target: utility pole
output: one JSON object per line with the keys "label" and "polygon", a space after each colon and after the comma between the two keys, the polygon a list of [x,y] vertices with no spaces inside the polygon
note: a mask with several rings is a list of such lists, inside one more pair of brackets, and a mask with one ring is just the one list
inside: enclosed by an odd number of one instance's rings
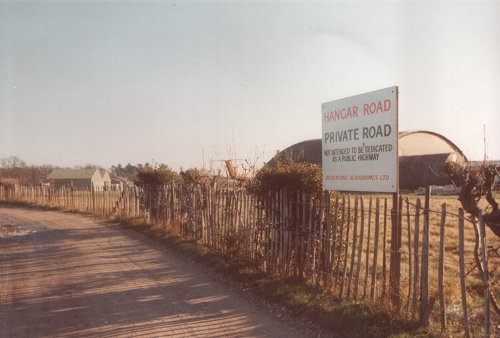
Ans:
{"label": "utility pole", "polygon": [[485,124],[483,124],[483,136],[484,148],[484,152],[483,165],[486,165],[487,155],[487,150],[486,137],[486,133]]}

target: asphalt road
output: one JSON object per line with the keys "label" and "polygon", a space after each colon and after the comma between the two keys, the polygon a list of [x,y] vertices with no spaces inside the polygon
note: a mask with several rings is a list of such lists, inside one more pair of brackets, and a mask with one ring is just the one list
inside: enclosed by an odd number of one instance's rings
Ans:
{"label": "asphalt road", "polygon": [[208,270],[194,265],[132,230],[73,214],[0,206],[0,337],[301,337],[300,333],[277,320],[231,290]]}

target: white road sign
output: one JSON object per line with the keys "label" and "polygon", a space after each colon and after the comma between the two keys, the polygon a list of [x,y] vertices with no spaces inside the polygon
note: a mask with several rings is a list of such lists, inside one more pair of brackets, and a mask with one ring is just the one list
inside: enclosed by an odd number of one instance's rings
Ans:
{"label": "white road sign", "polygon": [[396,192],[398,187],[398,88],[396,86],[367,93],[328,102],[322,105],[322,149],[323,187],[327,190],[375,192]]}

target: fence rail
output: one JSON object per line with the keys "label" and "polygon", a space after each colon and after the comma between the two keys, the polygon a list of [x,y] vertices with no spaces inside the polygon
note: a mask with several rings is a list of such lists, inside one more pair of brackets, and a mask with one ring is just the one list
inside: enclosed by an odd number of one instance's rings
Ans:
{"label": "fence rail", "polygon": [[[447,332],[447,317],[460,315],[466,336],[489,335],[496,317],[490,317],[489,295],[498,292],[497,277],[493,275],[498,268],[498,260],[489,260],[484,223],[468,220],[461,209],[456,214],[448,212],[444,203],[439,211],[430,210],[428,198],[424,203],[419,199],[399,199],[398,229],[401,233],[400,248],[391,244],[391,219],[394,215],[390,198],[357,195],[353,196],[327,193],[319,199],[300,192],[285,191],[271,192],[264,198],[256,197],[240,187],[166,185],[141,188],[126,188],[122,192],[67,188],[25,187],[0,187],[0,201],[18,201],[110,216],[141,217],[146,221],[158,224],[166,230],[196,239],[227,256],[250,259],[265,271],[284,277],[296,276],[313,285],[330,290],[341,300],[363,301],[390,307],[410,319],[420,320],[424,325],[433,310],[443,333]],[[470,243],[478,243],[481,248],[483,306],[471,305],[466,298],[471,296],[472,278],[465,271],[475,264]],[[395,307],[389,303],[395,289],[389,282],[394,257],[399,257],[399,306]],[[437,309],[432,309],[437,299]]]}

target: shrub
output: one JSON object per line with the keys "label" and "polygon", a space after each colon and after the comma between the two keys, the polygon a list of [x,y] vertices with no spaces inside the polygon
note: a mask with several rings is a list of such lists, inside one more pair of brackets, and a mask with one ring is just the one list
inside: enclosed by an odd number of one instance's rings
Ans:
{"label": "shrub", "polygon": [[180,181],[180,176],[174,171],[167,166],[163,165],[159,167],[153,167],[147,166],[137,170],[136,177],[136,185],[143,187],[149,185],[159,185],[173,183]]}
{"label": "shrub", "polygon": [[322,191],[322,172],[320,167],[314,164],[308,163],[301,163],[277,160],[275,166],[266,166],[257,173],[253,181],[249,183],[248,188],[251,192],[263,197],[267,195],[269,191],[278,191],[285,188],[289,191],[301,191],[315,196],[320,198]]}
{"label": "shrub", "polygon": [[203,169],[191,168],[180,172],[180,176],[182,177],[182,182],[185,184],[192,185],[206,185],[210,184],[211,180],[211,176],[209,172],[207,170]]}

